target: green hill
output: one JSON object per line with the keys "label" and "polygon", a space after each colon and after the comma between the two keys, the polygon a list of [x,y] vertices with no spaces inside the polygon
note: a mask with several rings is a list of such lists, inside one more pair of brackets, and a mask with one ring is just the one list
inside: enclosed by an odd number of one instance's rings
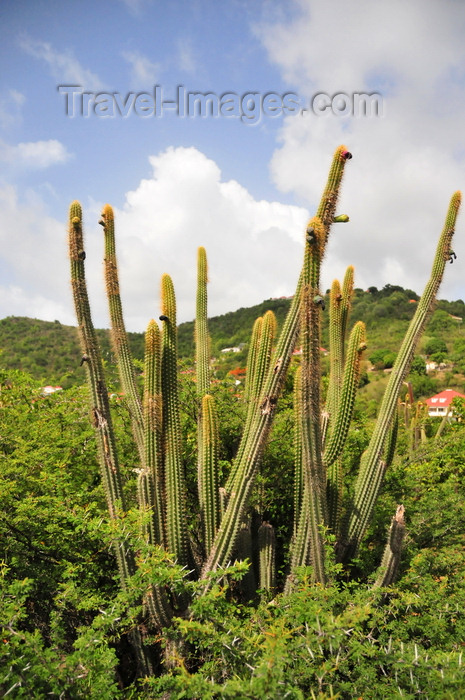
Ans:
{"label": "green hill", "polygon": [[[84,382],[84,369],[79,366],[81,356],[76,328],[56,322],[48,322],[22,317],[8,317],[0,321],[0,361],[5,369],[21,369],[47,384],[58,384],[64,387]],[[365,357],[369,358],[377,351],[396,353],[416,306],[418,296],[414,291],[387,284],[383,289],[355,290],[350,323],[361,320],[367,324],[368,349]],[[290,299],[267,299],[260,304],[211,318],[209,322],[212,351],[221,374],[246,363],[247,345],[255,319],[269,309],[275,312],[280,327],[290,306]],[[429,321],[419,351],[431,355],[432,339],[448,361],[453,362],[456,372],[465,371],[465,320],[465,303],[461,300],[451,302],[443,300],[437,302],[436,309]],[[194,354],[194,322],[180,324],[178,331],[179,355],[183,359],[191,362]],[[96,330],[104,359],[110,364],[112,360],[108,330]],[[143,360],[143,333],[130,333],[129,338],[132,351],[136,359]],[[328,296],[326,296],[326,310],[323,314],[322,333],[322,346],[327,347]],[[240,352],[222,353],[222,349],[240,346]]]}

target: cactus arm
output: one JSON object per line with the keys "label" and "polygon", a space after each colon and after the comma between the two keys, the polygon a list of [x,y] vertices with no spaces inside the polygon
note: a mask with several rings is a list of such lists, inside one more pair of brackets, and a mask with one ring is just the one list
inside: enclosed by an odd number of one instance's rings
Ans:
{"label": "cactus arm", "polygon": [[346,161],[352,159],[352,154],[347,150],[345,146],[341,145],[336,150],[334,154],[328,178],[316,215],[322,222],[326,232],[326,239],[328,238],[330,227],[334,220],[344,169]]}
{"label": "cactus arm", "polygon": [[[304,503],[306,507],[308,523],[304,517],[300,517],[296,541],[303,541],[303,536],[299,529],[303,528],[310,535],[309,552],[316,580],[323,583],[325,579],[324,562],[324,550],[321,529],[327,518],[325,493],[326,477],[322,454],[320,411],[320,317],[319,274],[326,238],[322,222],[315,218],[312,223],[314,241],[308,243],[309,251],[309,264],[304,273],[304,285],[302,289],[301,314],[302,374],[301,378],[302,458],[302,468],[304,487]],[[299,556],[299,548],[295,547],[291,564],[291,575],[295,572],[295,568],[306,564]],[[306,549],[306,545],[300,552],[301,557]]]}
{"label": "cactus arm", "polygon": [[[354,275],[354,266],[348,266],[344,278],[341,293],[342,297],[341,302],[341,334],[344,341],[347,335],[348,322],[350,313],[352,296],[353,295]],[[343,347],[342,356],[344,361],[344,345]]]}
{"label": "cactus arm", "polygon": [[361,322],[357,322],[352,330],[348,345],[347,356],[337,408],[330,439],[325,455],[325,461],[327,469],[333,463],[342,452],[348,433],[352,417],[356,394],[360,377],[360,365],[362,353],[366,349],[365,336],[365,325]]}
{"label": "cactus arm", "polygon": [[254,379],[256,374],[256,368],[258,351],[262,329],[263,321],[263,317],[258,317],[254,323],[250,342],[247,363],[247,370],[245,379],[244,396],[245,401],[248,402],[251,400],[252,387],[254,383]]}
{"label": "cactus arm", "polygon": [[334,280],[330,292],[329,317],[329,336],[330,358],[330,371],[325,410],[328,414],[328,419],[329,425],[326,425],[325,434],[322,441],[324,442],[327,434],[327,429],[334,424],[334,416],[335,408],[339,402],[339,397],[342,383],[344,344],[344,337],[342,331],[341,307],[342,297],[339,280]]}
{"label": "cactus arm", "polygon": [[259,404],[265,379],[270,369],[271,358],[272,354],[272,346],[276,331],[276,318],[273,312],[270,310],[263,315],[261,325],[259,326],[261,330],[253,368],[251,374],[249,386],[249,393],[250,399],[247,412],[242,438],[236,458],[226,484],[226,490],[229,491],[233,488],[234,481],[237,475],[237,465],[240,464],[242,456],[242,450],[247,448],[247,437],[250,433],[256,411]]}
{"label": "cactus arm", "polygon": [[139,500],[140,504],[153,509],[149,530],[151,544],[165,545],[164,528],[162,452],[161,447],[162,425],[162,406],[160,372],[160,333],[159,328],[155,321],[151,320],[148,325],[145,336],[144,385],[144,398],[143,402],[144,418],[144,468],[141,473],[139,479],[144,481],[143,493],[147,492],[147,500]]}
{"label": "cactus arm", "polygon": [[160,317],[163,322],[162,333],[161,368],[162,400],[163,404],[163,436],[165,459],[166,528],[167,548],[177,559],[180,564],[187,564],[187,533],[185,507],[185,482],[182,458],[181,439],[181,432],[177,378],[177,351],[176,304],[174,290],[171,278],[166,273],[162,278],[161,288],[162,312]]}
{"label": "cactus arm", "polygon": [[[82,210],[79,202],[75,201],[70,206],[68,236],[72,291],[77,319],[81,347],[85,361],[87,377],[91,398],[92,421],[96,432],[101,473],[110,518],[116,521],[118,504],[124,512],[125,504],[107,391],[101,358],[91,315],[86,283],[84,263],[85,255],[82,224]],[[113,544],[122,590],[127,590],[127,579],[135,573],[135,563],[133,554],[124,539],[118,538]],[[136,655],[140,675],[150,675],[153,671],[152,663],[143,643],[140,631],[136,628],[129,634]]]}
{"label": "cactus arm", "polygon": [[207,296],[208,268],[205,248],[199,247],[198,251],[197,266],[197,286],[196,309],[195,332],[196,364],[197,391],[200,398],[208,393],[210,381],[210,343],[208,331],[207,310]]}
{"label": "cactus arm", "polygon": [[294,443],[295,465],[294,496],[294,522],[293,537],[296,538],[298,527],[298,520],[302,507],[304,492],[303,457],[302,432],[302,369],[299,365],[295,376],[294,389]]}
{"label": "cactus arm", "polygon": [[392,520],[388,536],[388,540],[384,552],[381,565],[380,565],[377,578],[373,586],[374,588],[389,586],[394,582],[400,563],[403,542],[405,534],[404,505],[399,505]]}
{"label": "cactus arm", "polygon": [[342,461],[341,457],[351,423],[360,374],[360,362],[363,351],[366,347],[365,342],[365,327],[362,322],[358,322],[353,329],[349,340],[342,384],[330,440],[324,455],[327,472],[327,483],[326,488],[328,508],[328,523],[333,532],[338,532],[342,498]]}
{"label": "cactus arm", "polygon": [[111,324],[111,337],[113,349],[116,357],[121,384],[128,401],[132,422],[132,427],[135,440],[142,462],[144,450],[143,423],[143,415],[141,399],[137,388],[133,362],[123,317],[122,304],[120,294],[115,241],[114,215],[112,207],[107,204],[103,207],[101,223],[104,230],[105,249],[104,266],[106,288]]}
{"label": "cactus arm", "polygon": [[354,497],[338,547],[338,558],[342,561],[346,561],[355,555],[370,519],[384,478],[385,465],[381,457],[388,432],[396,409],[398,396],[403,382],[407,374],[419,340],[431,311],[443,276],[445,264],[450,258],[450,247],[461,198],[460,192],[455,192],[451,199],[444,227],[439,239],[430,278],[425,288],[400,349],[386,388],[380,408],[378,418],[368,448],[362,457],[360,469],[355,485]]}
{"label": "cactus arm", "polygon": [[118,502],[125,510],[120,472],[110,411],[108,396],[100,353],[92,321],[85,277],[83,232],[82,227],[82,210],[80,204],[75,201],[70,205],[69,222],[69,252],[71,267],[71,283],[83,356],[86,360],[85,364],[89,386],[91,391],[93,425],[96,430],[98,442],[102,476],[109,512],[112,518],[116,518],[116,509]]}
{"label": "cactus arm", "polygon": [[202,436],[203,492],[201,501],[202,505],[202,519],[204,524],[205,550],[209,552],[219,525],[220,515],[220,501],[218,477],[218,466],[217,461],[219,437],[215,404],[213,396],[206,394],[202,400]]}
{"label": "cactus arm", "polygon": [[199,247],[197,255],[197,285],[195,331],[195,348],[197,396],[199,400],[199,408],[197,422],[197,444],[198,448],[197,465],[197,491],[203,525],[205,531],[206,524],[204,520],[206,504],[204,500],[205,494],[205,470],[209,468],[204,462],[205,455],[203,431],[202,398],[208,393],[210,380],[209,355],[209,349],[207,293],[208,271],[206,251],[203,247]]}
{"label": "cactus arm", "polygon": [[262,329],[257,357],[257,365],[253,376],[252,399],[258,400],[261,394],[264,381],[269,371],[270,367],[272,352],[272,347],[275,337],[277,324],[275,314],[269,309],[263,317]]}
{"label": "cactus arm", "polygon": [[268,522],[263,522],[258,531],[259,561],[260,589],[272,592],[276,586],[275,563],[275,555],[276,545],[274,527]]}
{"label": "cactus arm", "polygon": [[[242,440],[240,445],[241,458],[236,466],[238,477],[231,495],[208,559],[202,571],[202,578],[205,579],[208,573],[227,563],[239,531],[241,518],[247,504],[258,466],[271,426],[277,401],[282,388],[299,331],[301,293],[307,266],[311,258],[309,249],[313,244],[309,225],[307,229],[307,242],[305,248],[303,267],[291,305],[279,337],[268,376],[264,384],[262,399],[256,410],[251,430],[243,438],[247,446],[242,450]],[[327,183],[319,208],[324,229],[326,242],[335,212],[345,164],[350,155],[344,146],[339,146],[334,155]],[[324,250],[324,246],[320,253],[320,261]]]}

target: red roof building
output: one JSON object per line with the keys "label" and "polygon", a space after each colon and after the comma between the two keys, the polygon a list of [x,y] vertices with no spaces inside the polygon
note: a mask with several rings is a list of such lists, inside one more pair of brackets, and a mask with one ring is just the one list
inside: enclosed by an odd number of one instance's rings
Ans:
{"label": "red roof building", "polygon": [[451,405],[453,400],[457,397],[465,399],[465,395],[458,392],[452,389],[446,389],[425,401],[428,406],[428,412],[429,416],[443,416],[449,414],[451,411]]}

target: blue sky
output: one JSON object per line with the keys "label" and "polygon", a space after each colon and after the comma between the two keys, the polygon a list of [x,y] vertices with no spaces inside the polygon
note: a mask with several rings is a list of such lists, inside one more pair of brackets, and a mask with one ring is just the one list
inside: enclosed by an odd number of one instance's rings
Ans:
{"label": "blue sky", "polygon": [[[159,280],[164,271],[172,275],[177,293],[179,321],[194,317],[196,248],[206,246],[210,269],[210,314],[216,315],[275,296],[292,294],[300,263],[304,224],[316,207],[334,148],[344,142],[355,156],[347,169],[340,210],[350,215],[350,223],[335,228],[325,263],[323,287],[343,276],[347,264],[355,264],[357,286],[399,284],[421,292],[428,276],[433,252],[451,194],[464,186],[465,14],[460,0],[379,3],[305,0],[244,2],[125,0],[84,2],[4,0],[0,10],[0,163],[0,316],[22,315],[74,323],[66,249],[66,219],[69,202],[78,198],[84,207],[88,279],[96,326],[109,325],[102,280],[102,237],[98,225],[100,207],[107,201],[115,207],[121,282],[128,329],[141,331],[159,312]],[[161,116],[139,116],[133,108],[127,116],[67,115],[59,85],[80,85],[83,92],[118,96],[123,101],[160,86],[164,99],[172,99],[179,84],[188,92],[243,95],[254,92],[258,102],[271,92],[279,99],[291,92],[308,107],[316,94],[345,94],[350,107],[353,93],[378,93],[383,116],[362,116],[334,111],[261,115],[255,124],[239,116],[181,117],[166,108]],[[463,267],[465,219],[459,219],[454,247],[459,259],[448,270],[439,296],[451,299],[465,298]]]}

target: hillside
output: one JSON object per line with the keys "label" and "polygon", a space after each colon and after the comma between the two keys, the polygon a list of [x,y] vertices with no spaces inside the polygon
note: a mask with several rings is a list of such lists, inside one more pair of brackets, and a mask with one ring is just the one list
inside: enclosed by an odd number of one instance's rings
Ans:
{"label": "hillside", "polygon": [[[56,322],[48,322],[22,317],[8,317],[0,321],[0,362],[5,369],[21,369],[46,383],[67,386],[83,383],[85,370],[79,366],[81,356],[76,328]],[[387,284],[383,289],[355,290],[350,322],[361,320],[367,324],[368,346],[367,359],[377,351],[396,352],[415,309],[418,296],[414,291]],[[216,359],[220,374],[246,363],[247,345],[255,319],[269,309],[275,312],[280,327],[290,305],[290,299],[268,299],[258,305],[211,318],[209,324],[211,338],[212,354]],[[436,310],[429,321],[419,351],[431,355],[431,350],[442,351],[445,360],[455,363],[455,370],[462,372],[465,368],[465,320],[465,303],[461,300],[451,302],[443,300],[437,302]],[[194,322],[180,324],[178,331],[179,356],[187,361],[192,359],[194,352]],[[129,338],[134,358],[143,359],[143,333],[129,333]],[[111,354],[108,331],[96,330],[104,359],[111,363]],[[328,346],[327,331],[328,310],[323,313],[322,346]],[[220,353],[223,348],[242,346],[240,353]]]}

